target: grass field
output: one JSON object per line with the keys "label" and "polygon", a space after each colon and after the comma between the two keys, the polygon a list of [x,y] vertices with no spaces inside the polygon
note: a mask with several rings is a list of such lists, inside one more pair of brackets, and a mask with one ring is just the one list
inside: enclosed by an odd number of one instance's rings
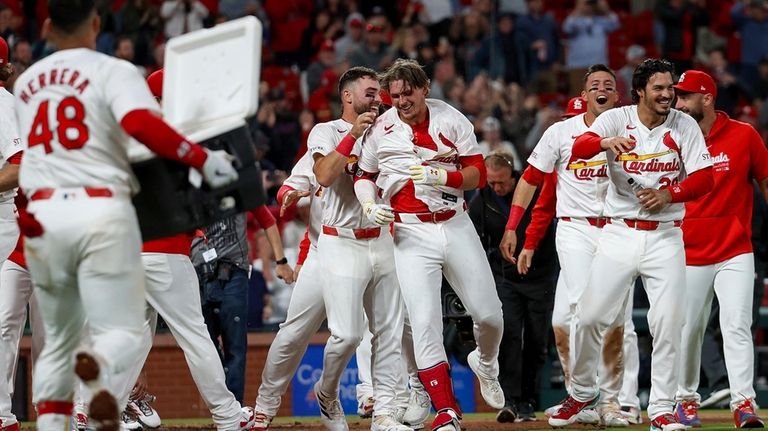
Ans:
{"label": "grass field", "polygon": [[[553,429],[547,424],[543,413],[536,413],[538,421],[510,424],[503,424],[495,422],[495,414],[488,413],[466,414],[461,424],[464,431],[534,430]],[[272,431],[288,430],[292,431],[307,430],[320,430],[324,429],[318,417],[280,417],[275,419],[270,427]],[[699,412],[704,426],[697,430],[730,430],[734,429],[731,413],[727,410],[704,410]],[[215,430],[211,419],[164,419],[163,424],[158,430],[190,431]],[[370,420],[361,419],[356,416],[348,416],[349,427],[351,431],[370,430]],[[631,427],[628,429],[645,430],[649,427],[647,417],[643,417],[644,424]],[[575,426],[567,429],[586,431],[597,428],[588,426]],[[26,422],[21,425],[23,430],[33,430],[35,425],[33,422]],[[619,430],[628,428],[606,428],[606,430]]]}

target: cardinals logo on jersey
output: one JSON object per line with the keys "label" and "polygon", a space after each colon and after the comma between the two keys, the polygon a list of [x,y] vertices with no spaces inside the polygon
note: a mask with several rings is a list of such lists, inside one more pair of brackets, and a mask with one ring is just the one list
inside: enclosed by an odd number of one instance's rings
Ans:
{"label": "cardinals logo on jersey", "polygon": [[577,180],[588,181],[592,181],[594,178],[607,177],[607,160],[587,160],[587,161],[573,157],[572,156],[565,170],[573,171],[574,176]]}
{"label": "cardinals logo on jersey", "polygon": [[669,161],[659,161],[658,159],[667,155],[675,153],[675,150],[671,150],[660,152],[647,154],[627,153],[618,154],[615,160],[623,162],[623,168],[626,172],[634,174],[640,174],[643,172],[678,172],[680,168],[679,158]]}
{"label": "cardinals logo on jersey", "polygon": [[675,141],[671,136],[671,132],[667,131],[663,136],[662,141],[663,145],[677,153],[679,156],[681,152],[679,147]]}

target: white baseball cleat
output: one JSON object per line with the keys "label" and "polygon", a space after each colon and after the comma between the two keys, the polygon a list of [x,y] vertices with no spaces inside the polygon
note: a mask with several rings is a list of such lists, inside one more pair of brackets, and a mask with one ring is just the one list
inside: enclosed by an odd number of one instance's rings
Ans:
{"label": "white baseball cleat", "polygon": [[628,427],[629,423],[628,419],[622,414],[620,410],[616,409],[604,409],[600,417],[600,425],[611,428],[612,427]]}
{"label": "white baseball cleat", "polygon": [[413,429],[407,426],[400,423],[389,414],[374,416],[371,425],[371,431],[414,431]]}
{"label": "white baseball cleat", "polygon": [[422,388],[412,388],[410,394],[408,405],[402,418],[402,423],[410,426],[416,429],[420,429],[424,427],[424,423],[430,414],[431,404],[431,400],[427,392]]}
{"label": "white baseball cleat", "polygon": [[331,398],[324,397],[319,388],[320,384],[319,380],[314,386],[314,392],[320,409],[321,417],[321,421],[328,431],[349,431],[348,425],[340,402],[338,398],[339,397]]}
{"label": "white baseball cleat", "polygon": [[480,384],[481,395],[489,406],[495,409],[502,409],[505,405],[505,398],[501,387],[496,377],[488,377],[482,374],[478,350],[473,350],[467,357],[468,365],[477,377]]}
{"label": "white baseball cleat", "polygon": [[642,424],[642,418],[641,411],[635,407],[624,406],[621,408],[621,412],[631,425],[635,425]]}
{"label": "white baseball cleat", "polygon": [[364,400],[359,402],[357,411],[358,415],[362,418],[370,418],[372,417],[375,400],[372,396],[364,398]]}
{"label": "white baseball cleat", "polygon": [[255,413],[253,408],[249,406],[244,406],[246,407],[241,407],[241,419],[239,425],[239,431],[247,431],[251,429],[254,425],[255,419]]}
{"label": "white baseball cleat", "polygon": [[254,411],[254,423],[252,429],[257,430],[267,430],[272,422],[272,417],[264,413],[259,411]]}
{"label": "white baseball cleat", "polygon": [[151,407],[149,403],[155,401],[155,396],[151,395],[147,395],[140,399],[130,401],[128,405],[128,409],[135,413],[136,419],[143,427],[150,428],[159,428],[161,424],[161,418],[155,409]]}
{"label": "white baseball cleat", "polygon": [[120,427],[121,431],[134,431],[142,429],[142,425],[137,420],[134,416],[132,416],[127,410],[122,412],[121,416],[121,420]]}

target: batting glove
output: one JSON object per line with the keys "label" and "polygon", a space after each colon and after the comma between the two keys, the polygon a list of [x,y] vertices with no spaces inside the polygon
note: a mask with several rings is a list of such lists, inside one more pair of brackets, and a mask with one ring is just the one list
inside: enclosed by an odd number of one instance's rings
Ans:
{"label": "batting glove", "polygon": [[364,212],[368,219],[374,223],[381,226],[387,226],[395,220],[394,209],[386,205],[378,204],[372,201],[367,201],[363,206]]}
{"label": "batting glove", "polygon": [[419,184],[436,185],[441,186],[446,184],[447,180],[447,171],[441,168],[419,165],[409,166],[410,176],[415,184]]}
{"label": "batting glove", "polygon": [[214,151],[206,149],[207,158],[202,168],[202,173],[206,183],[213,188],[221,187],[231,183],[238,179],[238,174],[232,164],[233,157],[225,151],[221,150]]}

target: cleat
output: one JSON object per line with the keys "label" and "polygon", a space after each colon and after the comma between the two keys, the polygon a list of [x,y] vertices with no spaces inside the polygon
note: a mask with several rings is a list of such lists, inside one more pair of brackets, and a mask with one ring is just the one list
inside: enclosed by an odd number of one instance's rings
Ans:
{"label": "cleat", "polygon": [[602,410],[602,413],[600,417],[601,420],[600,425],[609,428],[613,427],[629,427],[629,422],[625,416],[621,412],[621,410],[614,408],[607,408]]}
{"label": "cleat", "polygon": [[676,421],[675,416],[671,413],[667,413],[659,416],[651,420],[650,431],[667,431],[684,430],[689,428],[685,425]]}
{"label": "cleat", "polygon": [[474,350],[468,354],[467,361],[470,368],[477,377],[480,384],[481,395],[488,405],[495,409],[502,409],[505,405],[505,398],[497,377],[488,377],[481,372],[481,366],[478,350]]}
{"label": "cleat", "polygon": [[701,427],[701,421],[698,415],[698,404],[696,400],[684,400],[676,405],[674,412],[674,416],[676,421],[688,427],[697,428]]}
{"label": "cleat", "polygon": [[420,429],[424,427],[424,424],[430,414],[431,406],[431,400],[426,391],[422,388],[418,389],[412,387],[410,394],[408,405],[402,417],[402,423],[410,426],[415,429]]}
{"label": "cleat", "polygon": [[536,421],[534,409],[530,402],[522,402],[517,404],[517,417],[516,422],[525,422]]}
{"label": "cleat", "polygon": [[461,427],[460,425],[459,418],[455,411],[449,408],[446,408],[437,413],[433,421],[432,426],[432,431],[461,431]]}
{"label": "cleat", "polygon": [[737,428],[764,428],[764,423],[760,417],[755,412],[754,404],[752,400],[746,399],[733,410],[735,426]]}
{"label": "cleat", "polygon": [[622,406],[621,409],[621,414],[628,420],[629,424],[633,425],[642,424],[642,418],[640,409],[634,407],[626,406]]}
{"label": "cleat", "polygon": [[136,419],[143,427],[150,428],[159,428],[161,424],[161,420],[158,413],[148,404],[155,401],[155,397],[152,395],[146,395],[144,398],[130,401],[128,407],[136,415]]}
{"label": "cleat", "polygon": [[332,398],[327,398],[319,391],[320,381],[318,380],[314,386],[314,391],[319,407],[321,415],[321,421],[328,431],[349,431],[348,425],[340,402],[338,397]]}
{"label": "cleat", "polygon": [[271,423],[273,418],[264,413],[259,411],[254,411],[254,421],[252,429],[255,430],[267,430]]}
{"label": "cleat", "polygon": [[360,418],[370,418],[372,417],[375,400],[372,396],[367,398],[363,401],[358,404],[358,408],[357,412]]}
{"label": "cleat", "polygon": [[496,421],[500,423],[514,423],[517,419],[517,414],[514,407],[508,406],[502,409],[497,413],[496,417]]}
{"label": "cleat", "polygon": [[386,414],[382,415],[374,416],[371,422],[371,431],[413,431],[413,429],[407,426],[400,423],[391,415]]}
{"label": "cleat", "polygon": [[[569,395],[562,403],[560,408],[548,420],[549,425],[555,427],[563,427],[578,422],[580,412],[586,409],[593,409],[597,401],[597,397],[585,402],[578,401]],[[598,417],[598,424],[599,422],[599,415]]]}
{"label": "cleat", "polygon": [[246,406],[247,407],[241,407],[241,419],[239,425],[239,431],[245,431],[250,430],[254,426],[255,416],[254,408]]}
{"label": "cleat", "polygon": [[134,416],[126,410],[122,412],[121,416],[121,420],[120,427],[121,431],[132,431],[141,430],[142,426]]}

